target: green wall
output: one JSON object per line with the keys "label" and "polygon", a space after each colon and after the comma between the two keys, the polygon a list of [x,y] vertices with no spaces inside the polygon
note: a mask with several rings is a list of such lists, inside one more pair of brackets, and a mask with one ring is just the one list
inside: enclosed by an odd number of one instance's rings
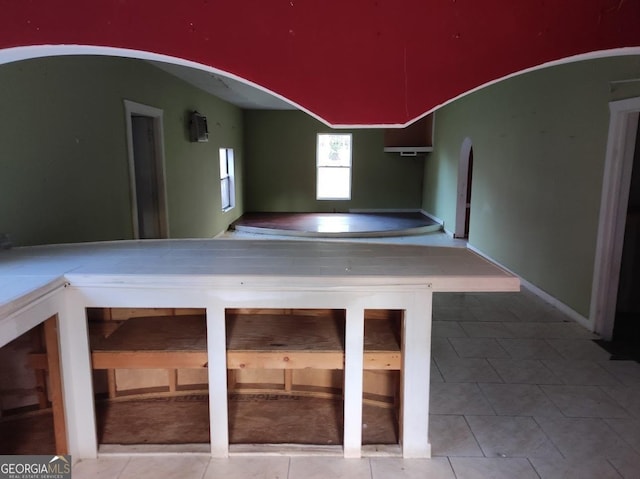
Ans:
{"label": "green wall", "polygon": [[[383,129],[333,130],[305,113],[298,111],[275,111],[249,110],[244,113],[245,124],[245,210],[271,212],[318,212],[347,211],[351,209],[420,209],[421,198],[424,157],[409,158],[383,152]],[[316,134],[332,132],[352,134],[352,195],[350,201],[319,201],[315,199],[316,181]]]}
{"label": "green wall", "polygon": [[[243,149],[242,113],[240,109],[199,90],[143,61],[111,57],[78,56],[35,59],[0,66],[0,232],[10,233],[14,245],[24,245],[132,238],[132,230],[124,106],[125,99],[162,109],[164,120],[166,182],[170,237],[210,237],[222,231],[242,213],[242,168]],[[234,148],[236,165],[237,189],[236,208],[225,214],[221,212],[218,147]],[[195,109],[208,116],[211,140],[207,143],[189,143],[187,133],[188,112]]]}
{"label": "green wall", "polygon": [[462,98],[440,109],[436,114],[435,149],[426,161],[422,206],[424,210],[444,220],[446,230],[454,231],[458,163],[462,144],[466,136],[472,140],[474,158],[469,243],[587,318],[589,311],[603,171],[609,120],[608,101],[640,95],[640,84],[610,84],[612,80],[640,78],[640,57],[616,57],[568,64],[532,72],[503,81]]}

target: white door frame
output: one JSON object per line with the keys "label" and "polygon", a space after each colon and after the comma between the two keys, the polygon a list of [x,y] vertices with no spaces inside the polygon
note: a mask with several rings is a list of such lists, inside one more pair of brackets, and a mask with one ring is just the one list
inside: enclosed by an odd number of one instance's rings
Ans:
{"label": "white door frame", "polygon": [[632,168],[640,107],[640,97],[610,102],[610,121],[604,170],[600,212],[590,310],[590,322],[595,332],[605,339],[610,340],[613,334],[621,262]]}
{"label": "white door frame", "polygon": [[458,168],[458,183],[456,207],[456,211],[455,230],[454,237],[459,238],[465,237],[466,203],[467,205],[467,188],[469,165],[469,160],[472,147],[472,140],[467,136],[463,141],[460,152]]}
{"label": "white door frame", "polygon": [[135,166],[134,158],[132,125],[131,116],[136,115],[151,117],[153,120],[155,147],[155,158],[158,181],[158,202],[160,225],[160,234],[161,238],[167,238],[169,229],[166,194],[163,122],[163,110],[153,107],[128,100],[124,100],[125,112],[125,118],[127,134],[127,143],[129,166],[131,205],[134,239],[140,238],[136,189]]}

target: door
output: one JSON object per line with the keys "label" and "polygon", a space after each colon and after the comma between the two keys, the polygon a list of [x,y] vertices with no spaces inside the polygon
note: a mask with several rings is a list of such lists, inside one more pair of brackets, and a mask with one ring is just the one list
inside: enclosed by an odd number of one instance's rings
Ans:
{"label": "door", "polygon": [[138,233],[140,239],[162,238],[159,197],[159,181],[155,150],[156,140],[154,134],[154,118],[138,115],[131,115],[132,134],[137,212]]}

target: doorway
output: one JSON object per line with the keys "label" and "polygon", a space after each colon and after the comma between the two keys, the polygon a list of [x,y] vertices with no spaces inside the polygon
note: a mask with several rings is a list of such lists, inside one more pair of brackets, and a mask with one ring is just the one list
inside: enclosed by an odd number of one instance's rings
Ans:
{"label": "doorway", "polygon": [[[610,102],[610,118],[601,202],[598,234],[590,310],[590,321],[595,331],[606,341],[612,340],[614,335],[616,312],[618,305],[619,294],[626,295],[620,288],[626,290],[628,286],[620,284],[621,276],[627,274],[621,265],[630,261],[629,256],[623,259],[623,251],[625,244],[625,236],[629,237],[634,226],[629,227],[627,219],[630,203],[632,183],[631,179],[634,165],[634,158],[637,154],[638,130],[638,123],[640,112],[640,97]],[[632,283],[639,280],[630,275]],[[631,243],[627,242],[628,251]]]}
{"label": "doorway", "polygon": [[455,232],[454,237],[466,239],[469,237],[470,223],[471,199],[473,164],[473,153],[472,142],[470,138],[465,138],[462,145],[459,158],[457,195]]}
{"label": "doorway", "polygon": [[640,353],[640,125],[637,126],[636,131],[635,145],[628,200],[627,204],[624,235],[622,251],[613,334],[612,340],[616,350],[614,354],[627,357],[638,357]]}
{"label": "doorway", "polygon": [[151,239],[166,238],[168,235],[164,173],[162,110],[125,100],[125,104],[129,158],[130,181],[133,231],[135,239]]}

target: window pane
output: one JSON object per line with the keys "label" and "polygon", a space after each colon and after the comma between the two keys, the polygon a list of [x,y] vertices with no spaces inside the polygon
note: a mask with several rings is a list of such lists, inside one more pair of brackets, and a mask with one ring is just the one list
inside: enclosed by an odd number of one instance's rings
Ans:
{"label": "window pane", "polygon": [[317,199],[350,199],[350,168],[335,168],[319,167],[317,173]]}
{"label": "window pane", "polygon": [[317,162],[318,166],[351,167],[351,134],[318,134]]}
{"label": "window pane", "polygon": [[228,176],[228,170],[227,153],[227,149],[223,148],[219,149],[220,172],[220,179],[224,178]]}
{"label": "window pane", "polygon": [[221,196],[222,211],[227,211],[231,209],[235,206],[235,190],[234,167],[234,152],[232,148],[219,148],[219,156],[220,176],[221,184],[220,188]]}
{"label": "window pane", "polygon": [[317,134],[317,199],[350,199],[351,171],[351,150],[352,134]]}
{"label": "window pane", "polygon": [[221,197],[222,209],[224,210],[232,206],[231,201],[230,182],[230,178],[228,177],[221,180]]}

